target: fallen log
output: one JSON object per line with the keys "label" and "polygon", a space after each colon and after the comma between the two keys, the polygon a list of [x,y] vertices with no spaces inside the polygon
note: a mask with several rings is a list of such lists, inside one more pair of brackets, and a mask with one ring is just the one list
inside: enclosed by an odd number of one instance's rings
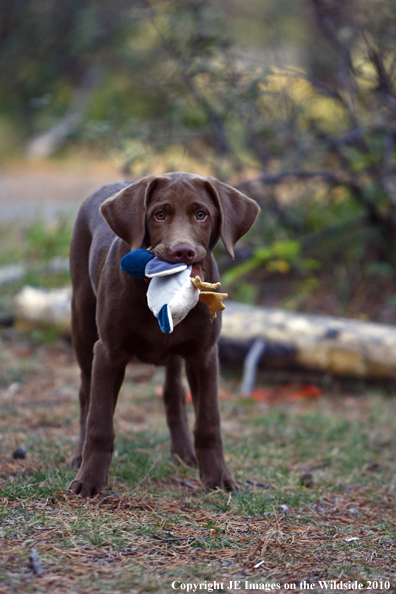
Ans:
{"label": "fallen log", "polygon": [[31,323],[36,325],[55,326],[62,332],[70,335],[71,327],[71,287],[47,290],[26,286],[16,295],[14,302],[15,304],[17,318],[26,322]]}
{"label": "fallen log", "polygon": [[56,257],[46,263],[33,266],[26,264],[13,264],[0,267],[0,285],[12,283],[21,279],[30,271],[38,273],[65,272],[69,272],[69,262],[68,258]]}
{"label": "fallen log", "polygon": [[231,358],[239,353],[235,360],[242,360],[257,339],[262,339],[266,346],[259,363],[260,367],[286,367],[292,369],[312,370],[337,375],[364,378],[380,378],[396,379],[396,330],[394,326],[336,317],[304,314],[278,309],[260,307],[232,302],[228,302],[223,317],[223,326],[220,341],[220,350]]}
{"label": "fallen log", "polygon": [[[222,360],[243,363],[249,350],[259,338],[262,342],[262,347],[257,350],[257,363],[260,367],[269,368],[305,369],[337,375],[364,378],[381,378],[396,379],[396,328],[392,326],[350,319],[304,314],[278,309],[267,308],[231,302],[227,302],[226,309],[223,313],[223,326],[219,344]],[[21,319],[38,324],[54,324],[63,332],[70,333],[70,308],[71,288],[47,291],[25,286],[15,299],[17,316]]]}

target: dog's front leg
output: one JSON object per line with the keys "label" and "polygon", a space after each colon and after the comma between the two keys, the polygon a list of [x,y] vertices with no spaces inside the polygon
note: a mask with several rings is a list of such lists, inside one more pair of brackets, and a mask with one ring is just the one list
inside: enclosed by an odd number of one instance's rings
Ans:
{"label": "dog's front leg", "polygon": [[232,491],[237,487],[224,461],[223,448],[220,426],[220,413],[218,403],[218,364],[217,345],[205,352],[200,352],[198,356],[186,360],[186,371],[192,395],[196,418],[194,427],[195,449],[201,481],[206,489],[213,489],[217,487]]}
{"label": "dog's front leg", "polygon": [[94,352],[91,393],[86,431],[86,436],[83,450],[81,467],[76,478],[69,487],[73,492],[84,497],[94,496],[104,490],[107,482],[107,475],[112,456],[115,435],[113,427],[113,415],[118,395],[124,376],[127,361],[122,358],[119,353],[115,356],[111,354],[102,341],[98,340],[95,345]]}

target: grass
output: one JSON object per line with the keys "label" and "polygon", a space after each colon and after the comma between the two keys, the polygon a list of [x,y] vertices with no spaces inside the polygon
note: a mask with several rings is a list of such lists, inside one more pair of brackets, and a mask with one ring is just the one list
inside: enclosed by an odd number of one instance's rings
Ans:
{"label": "grass", "polygon": [[[201,489],[196,470],[174,464],[169,454],[169,441],[158,387],[162,379],[162,371],[146,365],[130,365],[121,394],[115,422],[117,437],[108,486],[104,497],[86,501],[67,493],[67,485],[74,475],[68,464],[77,441],[77,402],[78,372],[69,344],[39,345],[20,330],[3,330],[0,336],[1,373],[0,528],[1,537],[0,592],[65,592],[88,593],[173,592],[172,581],[199,585],[207,592],[213,579],[224,586],[221,591],[239,591],[230,581],[239,581],[243,591],[247,584],[295,584],[298,591],[303,580],[315,585],[310,591],[321,592],[319,580],[389,581],[393,592],[396,587],[396,536],[395,509],[396,480],[394,458],[396,439],[396,400],[370,390],[358,397],[346,394],[324,395],[320,398],[293,400],[286,397],[274,403],[240,399],[232,379],[222,383],[221,409],[227,462],[239,484],[239,491],[231,495],[220,491],[206,493]],[[36,576],[29,568],[28,557],[32,547],[37,550],[44,573]],[[12,452],[20,446],[28,452],[25,460],[13,460]],[[303,485],[303,476],[309,476],[310,489]]]}
{"label": "grass", "polygon": [[14,221],[6,225],[1,225],[0,244],[0,266],[4,266],[8,264],[20,262],[26,262],[42,263],[50,260],[55,257],[68,257],[71,236],[73,223],[70,219],[62,214],[58,214],[55,220],[50,223],[37,218],[26,225],[18,221]]}

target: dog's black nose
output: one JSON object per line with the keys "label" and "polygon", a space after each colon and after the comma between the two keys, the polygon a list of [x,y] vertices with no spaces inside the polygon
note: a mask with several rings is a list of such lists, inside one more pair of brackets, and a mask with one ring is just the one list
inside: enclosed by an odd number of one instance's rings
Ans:
{"label": "dog's black nose", "polygon": [[193,261],[195,256],[195,251],[194,247],[190,244],[186,243],[179,243],[175,245],[170,249],[170,254],[172,258],[173,258],[178,262],[183,262],[190,265]]}

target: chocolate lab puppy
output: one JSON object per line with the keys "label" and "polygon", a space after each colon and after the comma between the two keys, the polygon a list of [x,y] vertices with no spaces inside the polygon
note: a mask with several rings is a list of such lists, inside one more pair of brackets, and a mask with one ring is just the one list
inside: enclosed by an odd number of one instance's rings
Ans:
{"label": "chocolate lab puppy", "polygon": [[[221,326],[220,314],[211,324],[208,306],[200,301],[171,334],[162,334],[157,320],[148,308],[146,296],[147,284],[145,280],[133,278],[120,270],[120,261],[130,250],[151,246],[155,256],[170,263],[184,262],[193,266],[193,277],[197,274],[204,280],[213,283],[220,279],[212,251],[220,236],[231,258],[235,243],[250,229],[260,210],[255,202],[231,187],[214,179],[181,172],[146,177],[137,182],[114,183],[104,186],[84,202],[77,217],[71,247],[71,273],[73,285],[72,314],[72,336],[77,359],[81,371],[80,402],[80,440],[72,463],[80,469],[69,489],[84,497],[96,495],[105,489],[114,443],[113,415],[127,364],[135,357],[144,362],[167,367],[163,394],[171,441],[171,453],[190,464],[198,463],[200,478],[205,488],[235,489],[235,483],[224,461],[217,390],[218,365],[217,344]],[[188,431],[182,372],[183,359],[195,409],[194,445]]]}

